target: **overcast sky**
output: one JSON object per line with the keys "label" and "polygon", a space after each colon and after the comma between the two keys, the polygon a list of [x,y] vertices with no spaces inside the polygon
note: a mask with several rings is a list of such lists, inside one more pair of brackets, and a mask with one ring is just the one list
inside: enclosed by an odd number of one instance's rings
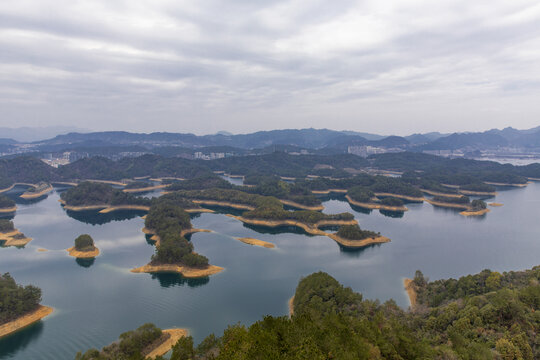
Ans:
{"label": "overcast sky", "polygon": [[295,1],[215,0],[0,0],[0,127],[70,125],[95,130],[167,131],[207,133],[223,130],[239,133],[280,128],[331,128],[404,135],[416,132],[439,131],[475,131],[498,127],[530,128],[540,125],[540,3],[536,0],[397,0],[339,1],[299,0]]}

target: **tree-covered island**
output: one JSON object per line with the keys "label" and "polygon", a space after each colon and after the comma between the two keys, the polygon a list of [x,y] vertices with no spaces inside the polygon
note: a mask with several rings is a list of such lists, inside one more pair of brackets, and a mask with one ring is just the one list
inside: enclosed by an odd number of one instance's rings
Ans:
{"label": "tree-covered island", "polygon": [[73,247],[68,249],[69,255],[78,258],[94,258],[99,255],[100,251],[95,245],[93,238],[87,234],[82,234],[75,239]]}

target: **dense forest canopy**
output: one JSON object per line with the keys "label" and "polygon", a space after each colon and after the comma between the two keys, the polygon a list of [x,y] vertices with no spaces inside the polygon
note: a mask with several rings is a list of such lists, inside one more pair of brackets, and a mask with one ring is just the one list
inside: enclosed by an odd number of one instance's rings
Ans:
{"label": "dense forest canopy", "polygon": [[340,237],[345,239],[354,240],[362,240],[368,238],[374,238],[380,236],[380,233],[375,232],[367,230],[363,230],[357,225],[341,225],[336,234]]}
{"label": "dense forest canopy", "polygon": [[152,256],[151,263],[156,265],[169,264],[180,264],[192,267],[204,267],[208,265],[208,259],[202,255],[193,252],[193,245],[181,235],[182,230],[189,229],[192,227],[189,215],[174,200],[169,197],[165,198],[154,199],[145,220],[145,226],[155,232],[160,238],[160,245],[156,247],[155,254]]}
{"label": "dense forest canopy", "polygon": [[16,204],[13,200],[5,196],[0,195],[0,209],[11,208],[12,208],[17,205]]}
{"label": "dense forest canopy", "polygon": [[61,194],[61,198],[67,205],[74,206],[108,205],[116,206],[121,205],[150,205],[150,200],[132,195],[133,194],[126,193],[109,185],[100,183],[88,182],[84,182],[74,187],[69,189]]}
{"label": "dense forest canopy", "polygon": [[76,356],[75,360],[144,360],[147,353],[148,355],[151,346],[160,340],[164,335],[161,329],[150,323],[148,323],[141,326],[135,330],[126,332],[121,334],[119,340],[105,347],[100,351],[96,349],[90,349],[83,354],[79,352]]}
{"label": "dense forest canopy", "polygon": [[4,324],[30,312],[37,309],[41,300],[41,290],[33,285],[24,286],[18,285],[8,272],[3,275],[0,275],[0,325]]}
{"label": "dense forest canopy", "polygon": [[211,335],[195,348],[191,337],[181,339],[173,349],[171,360],[192,359],[385,359],[510,359],[534,360],[540,357],[540,316],[538,311],[540,304],[539,267],[528,271],[499,274],[488,270],[458,280],[450,279],[429,283],[418,271],[414,281],[419,291],[419,305],[412,313],[400,309],[392,300],[384,303],[363,299],[362,295],[343,286],[328,274],[319,272],[302,279],[298,285],[294,298],[294,314],[292,318],[268,316],[248,327],[237,325],[228,327],[220,338]]}
{"label": "dense forest canopy", "polygon": [[75,249],[79,251],[89,251],[93,250],[95,246],[93,238],[90,235],[86,234],[82,234],[75,239],[74,244],[75,245]]}
{"label": "dense forest canopy", "polygon": [[4,232],[4,233],[13,231],[15,229],[12,221],[5,219],[0,219],[0,232]]}

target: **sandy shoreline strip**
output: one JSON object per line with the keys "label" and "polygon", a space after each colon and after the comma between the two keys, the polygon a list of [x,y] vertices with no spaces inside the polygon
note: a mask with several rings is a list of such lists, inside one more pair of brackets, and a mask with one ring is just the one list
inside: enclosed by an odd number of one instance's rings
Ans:
{"label": "sandy shoreline strip", "polygon": [[2,193],[12,190],[15,186],[15,184],[11,185],[10,187],[2,189],[0,189],[0,193]]}
{"label": "sandy shoreline strip", "polygon": [[148,359],[153,359],[158,356],[162,356],[172,349],[172,348],[177,342],[180,338],[188,336],[189,332],[185,329],[166,329],[161,331],[168,336],[167,340],[156,347],[144,357]]}
{"label": "sandy shoreline strip", "polygon": [[168,184],[163,185],[162,183],[162,185],[148,186],[149,187],[139,188],[135,188],[123,189],[122,191],[126,193],[140,193],[147,192],[151,191],[165,188],[169,186]]}
{"label": "sandy shoreline strip", "polygon": [[488,203],[489,206],[496,207],[500,207],[504,205],[501,203],[491,202],[493,203]]}
{"label": "sandy shoreline strip", "polygon": [[403,281],[404,287],[407,293],[410,303],[411,310],[412,309],[416,306],[417,302],[417,293],[415,288],[414,287],[414,283],[412,279],[406,278]]}
{"label": "sandy shoreline strip", "polygon": [[1,338],[16,332],[40,320],[49,315],[53,312],[53,308],[41,305],[37,309],[27,314],[7,323],[0,325],[0,338]]}
{"label": "sandy shoreline strip", "polygon": [[5,241],[5,242],[2,247],[7,247],[11,246],[20,247],[26,245],[34,239],[27,237],[18,238],[14,238],[17,236],[24,235],[18,230],[16,229],[10,232],[4,233],[0,233],[0,241]]}
{"label": "sandy shoreline strip", "polygon": [[434,201],[431,199],[426,199],[426,203],[427,202],[434,206],[448,208],[456,209],[467,210],[469,209],[469,205],[467,204],[462,204],[450,203]]}
{"label": "sandy shoreline strip", "polygon": [[489,182],[485,181],[484,183],[490,185],[497,186],[501,186],[518,187],[526,187],[528,184],[529,183],[521,184],[503,183],[495,182]]}
{"label": "sandy shoreline strip", "polygon": [[460,194],[474,196],[496,196],[497,194],[497,192],[483,192],[479,191],[463,190],[460,189],[459,192]]}
{"label": "sandy shoreline strip", "polygon": [[489,212],[490,212],[490,209],[484,209],[476,211],[468,210],[460,212],[460,215],[467,216],[480,216],[484,215]]}
{"label": "sandy shoreline strip", "polygon": [[20,197],[27,200],[31,199],[35,199],[45,195],[54,190],[52,186],[52,185],[49,184],[47,187],[40,191],[36,193],[32,192],[27,192],[23,193]]}
{"label": "sandy shoreline strip", "polygon": [[380,197],[393,197],[411,201],[416,202],[422,202],[426,199],[423,197],[418,197],[403,195],[390,193],[380,192],[375,192],[375,196]]}
{"label": "sandy shoreline strip", "polygon": [[391,241],[389,238],[382,236],[375,237],[358,240],[353,240],[347,239],[340,237],[335,234],[328,233],[326,235],[341,245],[345,247],[356,248],[365,247],[371,245],[378,244],[387,243]]}
{"label": "sandy shoreline strip", "polygon": [[17,206],[14,206],[10,208],[0,208],[0,214],[3,214],[16,212],[17,208]]}
{"label": "sandy shoreline strip", "polygon": [[258,246],[266,248],[275,248],[275,244],[268,242],[252,238],[247,237],[239,238],[238,237],[234,239],[236,239],[244,243],[251,245]]}
{"label": "sandy shoreline strip", "polygon": [[369,238],[361,240],[351,240],[340,238],[336,234],[328,233],[319,229],[319,226],[346,225],[356,225],[359,223],[355,220],[324,220],[312,225],[310,225],[296,221],[290,220],[265,220],[244,218],[244,217],[227,214],[227,216],[234,218],[247,224],[270,227],[291,226],[299,227],[311,235],[316,235],[327,236],[341,245],[346,247],[359,248],[374,244],[390,242],[388,238],[381,236],[374,238]]}
{"label": "sandy shoreline strip", "polygon": [[347,190],[345,189],[330,189],[326,190],[312,190],[312,193],[315,194],[324,194],[335,193],[339,193],[344,194],[342,193],[347,193]]}
{"label": "sandy shoreline strip", "polygon": [[376,203],[364,203],[353,200],[349,195],[346,195],[346,198],[350,204],[360,207],[370,209],[377,209],[389,211],[400,212],[404,212],[410,210],[405,206],[390,206],[382,204]]}
{"label": "sandy shoreline strip", "polygon": [[228,207],[231,208],[243,210],[250,210],[250,211],[255,209],[255,207],[248,205],[243,204],[239,204],[228,202],[219,201],[207,200],[192,199],[191,201],[196,204],[200,204],[212,206]]}
{"label": "sandy shoreline strip", "polygon": [[290,206],[298,209],[316,211],[320,211],[324,210],[324,206],[323,205],[311,206],[300,204],[292,201],[280,199],[279,200],[282,204]]}
{"label": "sandy shoreline strip", "polygon": [[144,211],[148,212],[151,208],[149,206],[139,205],[121,205],[117,206],[110,206],[99,211],[99,213],[105,214],[108,213],[116,211],[125,210],[131,210]]}
{"label": "sandy shoreline strip", "polygon": [[74,248],[76,247],[72,247],[65,250],[69,252],[69,256],[75,257],[81,259],[95,258],[96,257],[100,254],[100,252],[98,248],[94,246],[94,250],[88,251],[79,251]]}
{"label": "sandy shoreline strip", "polygon": [[439,196],[453,198],[459,198],[463,195],[459,194],[445,193],[443,193],[425,189],[421,189],[419,190],[429,195],[435,196]]}
{"label": "sandy shoreline strip", "polygon": [[224,270],[224,268],[217,266],[209,265],[205,268],[192,268],[185,266],[174,264],[154,265],[148,264],[141,267],[129,270],[133,273],[176,273],[180,274],[184,277],[189,278],[194,278],[205,277],[216,274]]}

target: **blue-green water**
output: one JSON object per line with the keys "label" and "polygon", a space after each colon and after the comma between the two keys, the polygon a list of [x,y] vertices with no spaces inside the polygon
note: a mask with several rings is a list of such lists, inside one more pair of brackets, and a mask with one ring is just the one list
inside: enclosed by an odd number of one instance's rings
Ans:
{"label": "blue-green water", "polygon": [[[207,256],[212,264],[226,267],[224,272],[202,280],[187,280],[175,275],[132,274],[129,269],[148,263],[153,249],[142,234],[143,220],[134,212],[107,215],[76,214],[77,219],[70,216],[60,207],[57,192],[38,202],[20,204],[14,220],[16,227],[34,240],[23,249],[0,247],[0,272],[10,272],[19,283],[37,285],[43,289],[43,304],[54,307],[56,312],[38,324],[0,341],[0,359],[73,359],[76,351],[108,345],[122,332],[135,328],[146,322],[152,322],[162,328],[177,327],[189,328],[197,342],[213,331],[219,335],[227,325],[239,322],[249,324],[268,314],[280,316],[287,314],[287,301],[293,294],[299,278],[321,269],[368,298],[395,299],[403,308],[409,305],[402,287],[402,278],[413,276],[415,270],[420,269],[431,279],[454,277],[477,272],[485,268],[500,271],[525,269],[540,264],[540,222],[537,214],[540,204],[540,183],[534,183],[525,188],[501,191],[495,200],[505,204],[482,218],[466,218],[451,210],[437,209],[428,204],[409,204],[410,211],[399,218],[385,216],[376,210],[368,214],[352,210],[348,204],[338,199],[327,200],[324,204],[328,213],[352,211],[363,228],[376,230],[392,239],[391,243],[369,247],[358,251],[345,251],[329,238],[295,233],[252,229],[222,214],[203,214],[192,219],[194,227],[210,229],[216,232],[195,234],[191,237],[196,251]],[[102,253],[92,264],[79,264],[63,250],[73,245],[74,238],[83,233],[91,234]],[[267,249],[244,244],[232,238],[248,236],[275,243],[277,249]],[[49,252],[37,252],[44,247]]]}

